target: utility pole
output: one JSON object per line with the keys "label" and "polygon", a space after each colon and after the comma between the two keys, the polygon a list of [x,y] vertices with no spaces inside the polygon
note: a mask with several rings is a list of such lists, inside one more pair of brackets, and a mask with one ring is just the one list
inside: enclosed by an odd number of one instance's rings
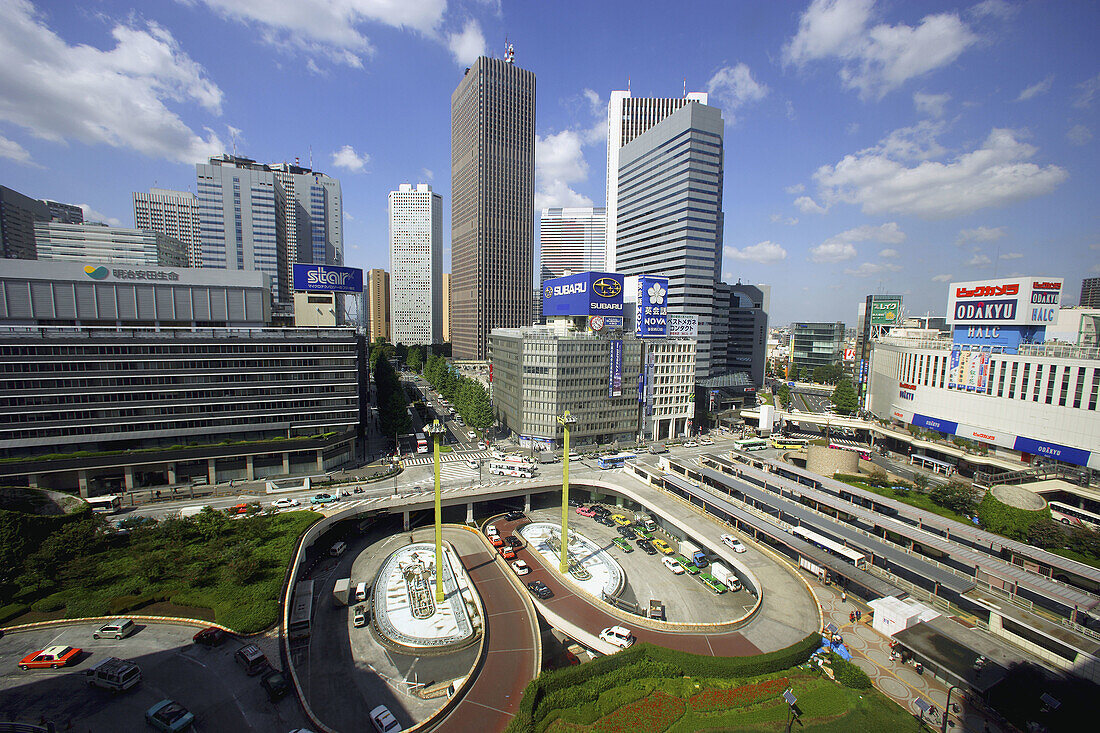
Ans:
{"label": "utility pole", "polygon": [[441,438],[445,429],[436,418],[432,425],[426,425],[425,429],[433,439],[434,496],[435,520],[435,547],[436,569],[435,577],[436,595],[436,603],[442,603],[444,599],[444,593],[442,584],[443,566],[442,541],[441,510],[440,463],[439,459]]}
{"label": "utility pole", "polygon": [[569,570],[568,547],[568,516],[569,512],[568,499],[569,475],[569,443],[571,426],[579,421],[566,410],[563,415],[557,418],[559,424],[563,426],[564,432],[564,457],[562,501],[561,545],[559,570],[564,576]]}

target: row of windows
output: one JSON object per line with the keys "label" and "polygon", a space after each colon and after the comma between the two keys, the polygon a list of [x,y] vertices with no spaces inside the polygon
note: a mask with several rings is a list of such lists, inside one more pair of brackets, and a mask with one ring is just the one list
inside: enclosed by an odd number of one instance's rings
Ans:
{"label": "row of windows", "polygon": [[311,426],[323,427],[342,425],[353,425],[358,422],[357,412],[350,411],[345,414],[335,414],[327,413],[322,420],[315,413],[290,413],[275,415],[259,415],[246,418],[232,418],[217,420],[171,420],[169,424],[152,424],[146,422],[116,425],[84,425],[46,428],[38,430],[25,429],[0,430],[0,441],[23,440],[86,436],[105,439],[114,434],[133,432],[151,432],[155,434],[172,435],[184,430],[202,430],[223,432],[225,427],[237,426],[242,430],[252,430],[257,426],[294,424],[295,428]]}
{"label": "row of windows", "polygon": [[[274,384],[264,389],[239,388],[233,389],[215,388],[204,390],[159,390],[155,392],[87,392],[53,395],[0,395],[0,408],[35,408],[44,407],[54,409],[75,405],[96,405],[125,402],[159,403],[180,401],[221,400],[246,400],[254,398],[270,398],[272,390],[277,390],[276,394],[284,394],[282,384]],[[339,397],[344,396],[358,398],[358,391],[352,384],[318,384],[310,383],[306,394],[302,385],[293,390],[296,396],[322,395]]]}
{"label": "row of windows", "polygon": [[0,430],[16,425],[39,423],[80,422],[129,419],[160,420],[182,415],[206,415],[215,416],[226,413],[246,414],[271,412],[276,413],[291,410],[322,410],[326,412],[357,410],[358,396],[351,400],[326,398],[288,400],[284,401],[210,402],[204,404],[177,402],[146,407],[74,410],[24,413],[0,413]]}

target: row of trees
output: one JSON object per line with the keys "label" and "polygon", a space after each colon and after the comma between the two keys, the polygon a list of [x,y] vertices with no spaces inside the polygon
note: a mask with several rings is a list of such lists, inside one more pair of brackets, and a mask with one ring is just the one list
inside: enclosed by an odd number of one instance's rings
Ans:
{"label": "row of trees", "polygon": [[[445,358],[431,353],[423,365],[423,375],[436,391],[443,395],[451,403],[467,424],[479,430],[484,430],[492,425],[493,419],[488,392],[478,380],[456,374],[451,369]],[[408,364],[413,369],[414,352],[419,352],[415,346],[410,352]]]}
{"label": "row of trees", "polygon": [[386,435],[396,436],[407,433],[413,428],[407,409],[408,401],[400,380],[391,363],[390,356],[394,347],[378,339],[372,347],[370,358],[371,374],[375,384],[381,431]]}

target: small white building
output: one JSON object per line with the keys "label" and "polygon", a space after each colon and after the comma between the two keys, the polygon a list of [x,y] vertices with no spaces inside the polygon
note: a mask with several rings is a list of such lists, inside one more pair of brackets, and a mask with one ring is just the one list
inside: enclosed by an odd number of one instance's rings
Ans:
{"label": "small white building", "polygon": [[918,623],[936,618],[940,613],[911,598],[902,600],[892,596],[888,596],[873,600],[868,604],[873,612],[872,627],[878,632],[891,637],[895,634]]}

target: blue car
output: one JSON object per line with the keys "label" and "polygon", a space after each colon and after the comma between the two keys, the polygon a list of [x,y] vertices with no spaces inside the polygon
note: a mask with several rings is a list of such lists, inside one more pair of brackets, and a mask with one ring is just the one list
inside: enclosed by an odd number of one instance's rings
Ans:
{"label": "blue car", "polygon": [[169,699],[165,699],[157,703],[146,712],[145,716],[147,723],[160,730],[172,733],[188,728],[194,722],[194,715],[180,704]]}
{"label": "blue car", "polygon": [[338,498],[326,493],[320,493],[310,498],[310,503],[315,505],[318,504],[326,504],[336,502]]}

